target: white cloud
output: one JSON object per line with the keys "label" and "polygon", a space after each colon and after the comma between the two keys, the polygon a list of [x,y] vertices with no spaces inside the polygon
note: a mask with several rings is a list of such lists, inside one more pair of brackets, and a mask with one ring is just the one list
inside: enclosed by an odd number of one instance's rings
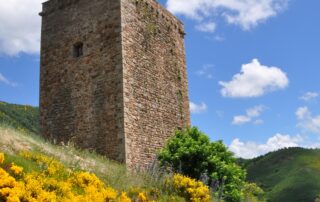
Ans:
{"label": "white cloud", "polygon": [[239,116],[234,116],[233,119],[232,124],[237,125],[243,125],[243,124],[251,122],[251,117],[246,116],[242,115],[237,115]]}
{"label": "white cloud", "polygon": [[299,120],[298,125],[300,128],[307,132],[311,132],[316,134],[320,134],[320,115],[314,117],[308,108],[309,107],[301,107],[297,109],[296,114],[297,119]]}
{"label": "white cloud", "polygon": [[216,24],[213,22],[206,22],[204,23],[198,24],[195,28],[200,31],[204,32],[208,32],[211,33],[215,32],[216,28]]}
{"label": "white cloud", "polygon": [[309,101],[318,97],[319,95],[319,93],[315,92],[308,92],[306,93],[302,96],[299,98],[305,101]]}
{"label": "white cloud", "polygon": [[266,108],[266,107],[262,105],[259,105],[252,108],[246,110],[246,115],[238,115],[233,117],[232,125],[241,125],[252,122],[257,125],[262,124],[263,122],[263,120],[254,120],[254,119],[259,117],[261,114]]}
{"label": "white cloud", "polygon": [[191,113],[198,114],[205,112],[207,109],[207,105],[203,102],[200,104],[199,105],[192,102],[190,102],[190,109]]}
{"label": "white cloud", "polygon": [[3,83],[10,86],[15,87],[17,86],[17,83],[9,81],[9,80],[0,73],[0,84],[2,82]]}
{"label": "white cloud", "polygon": [[32,54],[39,53],[40,47],[40,35],[41,19],[38,14],[41,10],[41,4],[45,0],[12,0],[8,1],[4,0],[0,0],[0,27],[0,54],[12,55],[16,55],[22,52]]}
{"label": "white cloud", "polygon": [[199,76],[202,76],[208,78],[208,79],[212,79],[213,78],[213,74],[212,73],[214,65],[210,64],[205,64],[207,65],[203,65],[203,67],[195,73]]}
{"label": "white cloud", "polygon": [[247,116],[252,117],[259,117],[263,111],[264,111],[266,107],[262,105],[259,105],[252,108],[248,109],[247,108],[246,114],[247,112]]}
{"label": "white cloud", "polygon": [[296,114],[296,115],[299,120],[302,120],[310,117],[310,113],[308,107],[301,107],[297,109]]}
{"label": "white cloud", "polygon": [[179,14],[198,21],[211,20],[219,18],[223,18],[227,23],[236,25],[240,26],[244,30],[248,30],[267,20],[272,17],[276,16],[282,11],[287,8],[288,0],[223,0],[188,0],[188,3],[184,0],[167,0],[167,8],[175,14]]}
{"label": "white cloud", "polygon": [[303,138],[300,135],[294,136],[279,134],[274,135],[274,136],[269,138],[266,143],[260,144],[259,144],[255,142],[243,142],[239,139],[238,138],[233,140],[229,147],[229,149],[233,152],[234,152],[237,157],[248,158],[252,158],[265,154],[269,152],[278,150],[282,148],[295,147],[299,146],[299,144],[303,142]]}
{"label": "white cloud", "polygon": [[277,90],[286,88],[289,83],[286,73],[281,70],[280,68],[276,67],[270,67],[262,65],[257,59],[253,59],[251,63],[246,64],[242,65],[241,72],[233,76],[232,80],[228,82],[220,81],[219,83],[222,87],[221,92],[222,96],[227,97],[239,98],[250,97],[258,97],[270,92]]}

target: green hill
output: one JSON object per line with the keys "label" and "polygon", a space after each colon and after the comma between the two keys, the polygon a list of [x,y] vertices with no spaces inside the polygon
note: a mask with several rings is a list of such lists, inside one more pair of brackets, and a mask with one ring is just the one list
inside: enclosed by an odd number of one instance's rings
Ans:
{"label": "green hill", "polygon": [[[127,190],[131,187],[155,187],[159,188],[159,181],[151,179],[145,176],[128,175],[124,166],[111,162],[103,157],[89,153],[85,151],[79,151],[69,146],[56,146],[48,143],[38,136],[39,132],[39,109],[36,107],[11,104],[0,102],[0,150],[12,155],[16,158],[19,151],[23,150],[40,151],[45,154],[51,156],[60,160],[69,166],[91,171],[95,171],[95,173],[111,185],[120,190]],[[299,148],[290,148],[281,150],[250,160],[239,160],[242,165],[247,169],[248,180],[256,183],[266,191],[268,201],[275,202],[313,202],[320,193],[320,150],[305,149]]]}
{"label": "green hill", "polygon": [[320,149],[287,148],[289,149],[284,149],[250,160],[241,161],[248,172],[247,177],[249,181],[257,183],[257,184],[266,191],[268,201],[277,202],[314,202],[317,197],[320,193]]}
{"label": "green hill", "polygon": [[3,126],[7,126],[23,131],[34,133],[38,133],[39,131],[39,108],[26,105],[22,105],[10,104],[4,102],[0,102],[0,125]]}

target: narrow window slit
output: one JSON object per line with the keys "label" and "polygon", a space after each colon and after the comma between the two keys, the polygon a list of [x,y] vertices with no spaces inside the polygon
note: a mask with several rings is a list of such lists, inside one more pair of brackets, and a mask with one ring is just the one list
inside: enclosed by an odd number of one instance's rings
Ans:
{"label": "narrow window slit", "polygon": [[82,42],[78,42],[74,44],[73,49],[73,54],[74,58],[77,58],[82,56],[83,54],[83,44]]}

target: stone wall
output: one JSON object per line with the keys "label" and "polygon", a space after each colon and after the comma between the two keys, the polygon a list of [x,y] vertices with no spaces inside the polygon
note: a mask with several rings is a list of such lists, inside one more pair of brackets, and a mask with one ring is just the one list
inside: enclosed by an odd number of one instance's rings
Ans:
{"label": "stone wall", "polygon": [[156,153],[164,144],[169,137],[173,135],[175,130],[190,125],[189,105],[184,42],[184,31],[182,23],[161,6],[155,0],[121,0],[122,30],[124,93],[124,121],[125,125],[127,164],[134,167],[139,166],[145,167],[149,165],[154,161]]}
{"label": "stone wall", "polygon": [[[124,133],[123,122],[123,95],[121,41],[121,27],[120,2],[112,0],[51,0],[43,4],[42,21],[41,60],[41,74],[40,107],[42,135],[58,143],[62,142],[66,143],[71,142],[82,148],[92,149],[113,159],[125,163]],[[83,56],[74,58],[74,44],[83,43]]]}
{"label": "stone wall", "polygon": [[162,7],[154,0],[51,0],[43,4],[42,21],[41,60],[40,109],[42,134],[49,139],[58,143],[65,143],[71,142],[79,147],[94,150],[112,159],[125,163],[130,167],[147,167],[154,161],[156,152],[160,149],[177,128],[181,128],[190,125],[190,119],[184,43],[184,32],[182,23]]}

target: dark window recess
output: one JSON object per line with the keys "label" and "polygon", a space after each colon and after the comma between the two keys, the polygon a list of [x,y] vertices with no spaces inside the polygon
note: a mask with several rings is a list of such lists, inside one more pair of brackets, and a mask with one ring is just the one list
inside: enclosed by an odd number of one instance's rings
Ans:
{"label": "dark window recess", "polygon": [[83,55],[83,43],[79,42],[75,44],[74,43],[73,50],[73,55],[75,58],[79,57]]}

